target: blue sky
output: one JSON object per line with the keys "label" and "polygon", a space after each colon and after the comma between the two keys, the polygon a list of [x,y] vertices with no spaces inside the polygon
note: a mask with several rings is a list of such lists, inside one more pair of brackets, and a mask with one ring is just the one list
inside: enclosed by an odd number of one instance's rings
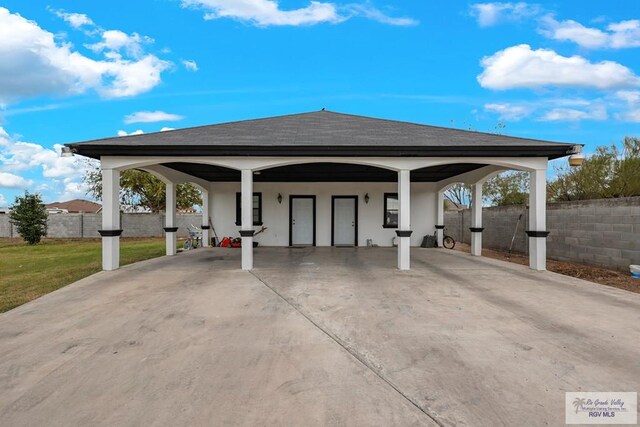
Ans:
{"label": "blue sky", "polygon": [[41,192],[46,202],[83,197],[82,168],[56,155],[59,144],[140,131],[147,132],[251,118],[327,109],[335,111],[493,132],[499,122],[506,123],[505,134],[586,144],[587,153],[597,145],[617,143],[626,135],[640,135],[640,1],[485,2],[350,0],[346,1],[270,0],[151,0],[95,2],[52,0],[0,1],[0,206],[9,204],[26,189]]}

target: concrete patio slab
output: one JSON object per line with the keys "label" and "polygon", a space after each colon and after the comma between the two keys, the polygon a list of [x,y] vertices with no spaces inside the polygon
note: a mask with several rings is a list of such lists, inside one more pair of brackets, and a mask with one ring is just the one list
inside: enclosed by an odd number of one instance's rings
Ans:
{"label": "concrete patio slab", "polygon": [[396,271],[393,248],[257,248],[253,273],[239,271],[239,250],[213,248],[137,263],[114,272],[102,272],[0,316],[0,425],[446,425],[560,425],[564,424],[564,391],[638,391],[640,387],[640,295],[503,262],[444,250],[412,250],[412,271]]}

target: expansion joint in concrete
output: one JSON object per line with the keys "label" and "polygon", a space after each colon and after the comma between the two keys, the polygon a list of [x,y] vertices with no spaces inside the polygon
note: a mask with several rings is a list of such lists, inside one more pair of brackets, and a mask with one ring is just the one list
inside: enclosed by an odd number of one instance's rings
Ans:
{"label": "expansion joint in concrete", "polygon": [[444,427],[444,424],[433,415],[423,408],[415,401],[403,392],[400,388],[373,366],[363,357],[334,334],[330,331],[324,328],[317,322],[302,310],[296,303],[292,302],[252,271],[247,271],[288,305],[301,315],[320,331],[341,347],[361,364],[389,386],[405,400],[425,415],[440,427]]}

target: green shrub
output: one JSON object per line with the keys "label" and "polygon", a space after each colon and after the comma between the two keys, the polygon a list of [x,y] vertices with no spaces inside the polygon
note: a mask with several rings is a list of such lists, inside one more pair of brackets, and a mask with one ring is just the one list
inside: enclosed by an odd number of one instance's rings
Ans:
{"label": "green shrub", "polygon": [[40,242],[41,238],[46,235],[47,227],[47,212],[39,194],[31,194],[27,191],[23,196],[16,196],[15,202],[11,207],[10,218],[11,222],[15,225],[18,233],[29,245],[34,245]]}

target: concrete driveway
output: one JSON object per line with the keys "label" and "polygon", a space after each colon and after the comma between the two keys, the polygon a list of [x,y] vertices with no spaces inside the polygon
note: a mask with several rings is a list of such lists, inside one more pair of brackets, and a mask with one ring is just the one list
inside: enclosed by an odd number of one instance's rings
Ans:
{"label": "concrete driveway", "polygon": [[0,316],[0,424],[15,426],[52,425],[424,425],[564,425],[564,391],[640,391],[640,295],[550,273],[535,272],[521,266],[444,250],[412,250],[412,272],[396,272],[394,249],[257,248],[254,274],[239,271],[239,250],[205,249],[131,265],[115,272],[99,273]]}

